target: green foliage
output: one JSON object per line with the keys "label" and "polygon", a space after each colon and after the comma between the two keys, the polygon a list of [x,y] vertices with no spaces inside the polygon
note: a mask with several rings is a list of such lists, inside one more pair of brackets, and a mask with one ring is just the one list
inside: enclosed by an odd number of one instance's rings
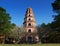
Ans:
{"label": "green foliage", "polygon": [[[50,26],[49,26],[50,24],[47,25],[45,23],[42,23],[40,26],[37,27],[38,30],[38,33],[41,40],[43,39],[44,42],[44,39],[46,40],[48,37],[51,37],[52,34],[52,29],[50,28]],[[43,39],[44,38],[44,39]],[[46,39],[45,38],[46,38]],[[49,41],[49,40],[48,41]],[[42,41],[41,42],[42,42]]]}
{"label": "green foliage", "polygon": [[0,13],[3,13],[1,12],[5,13],[6,11],[4,8],[0,7]]}
{"label": "green foliage", "polygon": [[59,14],[55,15],[54,20],[51,24],[51,26],[53,29],[58,31],[59,29],[60,31],[60,0],[55,0],[55,2],[53,4],[52,2],[53,10],[57,13]]}
{"label": "green foliage", "polygon": [[58,13],[60,13],[60,0],[55,0],[54,3],[52,3],[53,10]]}
{"label": "green foliage", "polygon": [[16,27],[15,25],[13,29],[11,29],[11,31],[9,33],[8,37],[11,38],[17,39],[18,37],[18,32],[19,34],[18,29],[17,25]]}
{"label": "green foliage", "polygon": [[8,34],[8,33],[11,29],[11,27],[12,29],[14,25],[15,26],[14,24],[11,24],[11,20],[10,22],[11,18],[9,14],[8,14],[4,8],[0,7],[0,34]]}
{"label": "green foliage", "polygon": [[[51,39],[53,41],[56,43],[57,42],[57,43],[60,43],[60,37],[59,36],[60,36],[60,0],[56,0],[52,3],[53,9],[57,13],[57,15],[55,15],[54,20],[50,25],[50,27],[52,28],[53,32],[52,32],[53,33],[52,36],[50,34],[51,38],[53,38]],[[52,39],[53,39],[53,40]]]}

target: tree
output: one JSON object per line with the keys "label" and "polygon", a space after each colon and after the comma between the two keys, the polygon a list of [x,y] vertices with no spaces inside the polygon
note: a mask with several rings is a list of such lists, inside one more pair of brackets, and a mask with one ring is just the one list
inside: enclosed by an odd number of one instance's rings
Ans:
{"label": "tree", "polygon": [[11,29],[16,25],[14,24],[12,24],[10,20],[11,20],[11,18],[9,14],[8,14],[4,8],[0,7],[0,34],[7,35]]}
{"label": "tree", "polygon": [[57,15],[55,15],[54,20],[50,25],[52,29],[55,33],[55,37],[54,38],[55,40],[53,41],[58,42],[60,43],[60,36],[59,38],[60,34],[60,0],[55,0],[52,4],[52,6],[55,13],[56,11]]}
{"label": "tree", "polygon": [[16,43],[20,43],[20,42],[23,38],[22,37],[26,35],[27,32],[26,31],[25,27],[22,26],[20,27],[15,26],[13,29],[12,28],[9,34],[11,34],[7,37],[10,38],[12,38],[16,40]]}
{"label": "tree", "polygon": [[55,30],[60,32],[60,0],[55,0],[53,4],[52,2],[53,9],[57,14],[56,16],[55,14],[54,20],[51,25],[53,25],[51,27],[55,29]]}
{"label": "tree", "polygon": [[[5,39],[10,35],[8,34],[12,31],[10,30],[14,28],[14,26],[17,26],[13,23],[11,23],[10,19],[11,21],[11,18],[9,14],[8,14],[4,8],[0,7],[0,43],[5,43]],[[1,38],[2,37],[4,38]]]}
{"label": "tree", "polygon": [[52,31],[48,23],[47,25],[44,23],[41,24],[41,25],[37,27],[38,31],[39,37],[40,38],[42,43],[50,42],[49,39],[50,41],[50,36]]}
{"label": "tree", "polygon": [[60,0],[55,0],[52,4],[52,6],[55,13],[56,11],[57,15],[55,15],[54,20],[52,23],[54,25],[52,27],[56,29],[59,29],[60,31],[59,27],[60,29]]}

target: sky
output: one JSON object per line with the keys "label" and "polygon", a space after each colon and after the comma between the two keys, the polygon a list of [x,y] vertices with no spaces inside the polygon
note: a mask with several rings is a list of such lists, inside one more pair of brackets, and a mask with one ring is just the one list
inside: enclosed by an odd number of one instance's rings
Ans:
{"label": "sky", "polygon": [[0,6],[4,8],[5,10],[6,8],[7,13],[9,13],[12,19],[11,18],[11,22],[16,24],[18,26],[22,26],[23,24],[26,11],[27,8],[30,7],[32,8],[36,22],[37,25],[39,25],[43,23],[46,23],[47,24],[52,22],[53,20],[52,14],[53,15],[54,15],[51,3],[55,1],[53,0],[0,0]]}

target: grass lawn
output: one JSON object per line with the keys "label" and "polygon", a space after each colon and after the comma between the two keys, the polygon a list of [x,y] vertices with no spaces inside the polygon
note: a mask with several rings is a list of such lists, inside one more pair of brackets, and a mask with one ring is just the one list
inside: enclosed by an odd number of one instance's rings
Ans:
{"label": "grass lawn", "polygon": [[0,44],[0,46],[60,46],[60,44]]}

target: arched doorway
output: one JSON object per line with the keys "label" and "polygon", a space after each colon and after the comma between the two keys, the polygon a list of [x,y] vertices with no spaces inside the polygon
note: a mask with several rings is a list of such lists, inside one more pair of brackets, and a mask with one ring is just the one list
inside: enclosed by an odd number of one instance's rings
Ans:
{"label": "arched doorway", "polygon": [[32,37],[30,35],[28,38],[28,43],[32,43],[33,41]]}

